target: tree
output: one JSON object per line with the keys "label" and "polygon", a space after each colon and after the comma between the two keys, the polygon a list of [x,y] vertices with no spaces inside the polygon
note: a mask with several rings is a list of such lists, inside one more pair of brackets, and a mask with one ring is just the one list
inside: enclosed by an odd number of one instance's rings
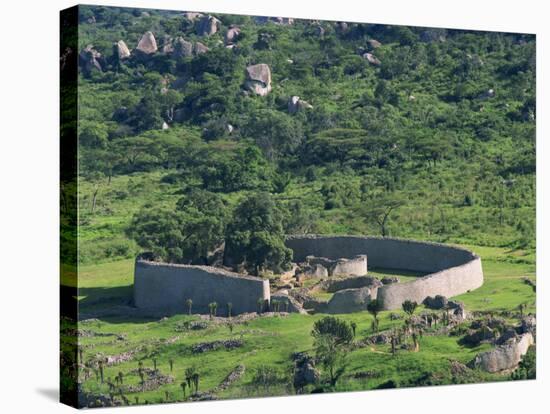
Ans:
{"label": "tree", "polygon": [[382,309],[382,304],[376,299],[372,299],[367,305],[367,310],[373,317],[373,322],[372,324],[373,332],[378,332],[379,323],[378,318],[378,314]]}
{"label": "tree", "polygon": [[353,333],[353,337],[357,336],[356,335],[356,331],[357,325],[355,322],[351,322],[350,326],[351,326]]}
{"label": "tree", "polygon": [[292,258],[292,250],[285,246],[284,240],[285,236],[283,224],[284,215],[281,209],[275,202],[269,193],[255,193],[244,199],[236,208],[231,222],[227,227],[225,241],[224,263],[244,264],[249,272],[258,275],[264,269],[268,269],[278,273],[289,268]]}
{"label": "tree", "polygon": [[191,190],[179,200],[175,209],[146,207],[139,211],[134,217],[128,231],[129,235],[134,238],[141,247],[150,251],[158,258],[169,262],[206,264],[209,252],[214,250],[223,241],[226,219],[225,205],[218,195],[202,190]]}
{"label": "tree", "polygon": [[186,303],[188,310],[188,314],[191,315],[192,313],[192,306],[193,302],[192,299],[188,299],[187,298]]}
{"label": "tree", "polygon": [[231,318],[232,314],[231,314],[233,306],[234,305],[230,302],[228,302],[227,305],[227,313],[229,318]]}
{"label": "tree", "polygon": [[385,194],[371,200],[365,207],[361,207],[363,214],[374,221],[379,226],[381,234],[384,237],[389,236],[388,225],[391,214],[393,212],[405,204],[404,200],[397,196]]}
{"label": "tree", "polygon": [[244,136],[253,138],[264,153],[268,160],[274,161],[282,156],[293,154],[301,144],[304,138],[303,128],[301,122],[289,115],[280,111],[268,109],[262,109],[250,115],[248,119],[248,123],[244,126],[242,133]]}
{"label": "tree", "polygon": [[185,381],[180,383],[180,386],[182,390],[183,396],[184,401],[186,397],[186,389],[188,384]]}
{"label": "tree", "polygon": [[411,317],[414,313],[418,305],[417,302],[408,300],[407,300],[402,303],[402,307],[403,311]]}
{"label": "tree", "polygon": [[328,370],[330,386],[334,387],[339,379],[346,369],[345,360],[347,349],[353,339],[353,333],[351,327],[344,321],[337,318],[328,316],[315,322],[311,333],[314,338],[314,345],[317,359],[321,362],[324,368]]}

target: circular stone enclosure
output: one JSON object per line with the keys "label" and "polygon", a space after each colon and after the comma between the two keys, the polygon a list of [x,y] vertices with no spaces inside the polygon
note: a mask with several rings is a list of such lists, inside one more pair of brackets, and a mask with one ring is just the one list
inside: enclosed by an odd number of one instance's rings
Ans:
{"label": "circular stone enclosure", "polygon": [[458,247],[438,243],[415,241],[395,238],[350,236],[295,235],[287,237],[286,244],[294,253],[294,262],[304,261],[310,255],[332,259],[353,258],[359,255],[367,255],[369,267],[419,272],[427,274],[411,282],[386,285],[378,288],[376,297],[381,303],[384,310],[399,309],[404,301],[409,300],[421,303],[429,296],[441,295],[450,297],[458,295],[480,287],[483,283],[483,272],[480,258],[471,251]]}

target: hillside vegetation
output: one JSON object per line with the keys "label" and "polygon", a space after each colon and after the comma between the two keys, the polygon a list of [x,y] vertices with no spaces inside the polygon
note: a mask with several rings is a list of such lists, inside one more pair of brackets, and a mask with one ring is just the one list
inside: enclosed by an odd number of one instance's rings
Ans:
{"label": "hillside vegetation", "polygon": [[[285,214],[284,230],[313,233],[378,234],[450,242],[534,250],[535,235],[535,38],[527,35],[376,25],[295,20],[293,24],[264,23],[247,16],[217,15],[221,22],[216,34],[199,36],[194,24],[177,12],[95,7],[81,7],[78,47],[91,46],[101,54],[101,70],[81,71],[79,85],[80,258],[81,263],[131,257],[141,250],[128,230],[134,216],[148,206],[173,212],[178,202],[194,189],[217,195],[228,217],[241,200],[256,192],[269,192]],[[273,90],[265,97],[244,91],[246,67],[261,62],[270,66]],[[154,33],[159,51],[148,56],[132,51],[131,57],[122,61],[114,55],[113,43],[122,39],[132,50],[146,31]],[[201,42],[209,51],[182,58],[162,51],[178,35],[192,43]],[[224,46],[224,36],[232,24],[241,30],[231,49]],[[312,106],[289,112],[289,98],[298,96]],[[365,56],[366,52],[377,59],[373,65]]]}

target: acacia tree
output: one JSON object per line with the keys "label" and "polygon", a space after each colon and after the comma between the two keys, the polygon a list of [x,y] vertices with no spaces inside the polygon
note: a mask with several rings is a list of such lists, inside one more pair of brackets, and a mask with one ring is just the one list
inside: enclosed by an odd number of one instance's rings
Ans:
{"label": "acacia tree", "polygon": [[388,227],[391,216],[392,213],[405,204],[405,200],[395,195],[390,195],[386,194],[376,198],[374,198],[364,206],[360,208],[362,214],[370,220],[374,221],[379,228],[382,236],[385,237],[389,235]]}
{"label": "acacia tree", "polygon": [[341,320],[337,318],[328,316],[315,322],[311,333],[314,338],[314,345],[317,358],[328,372],[330,386],[334,387],[346,368],[345,360],[348,348],[353,339],[353,333],[351,328],[346,321]]}

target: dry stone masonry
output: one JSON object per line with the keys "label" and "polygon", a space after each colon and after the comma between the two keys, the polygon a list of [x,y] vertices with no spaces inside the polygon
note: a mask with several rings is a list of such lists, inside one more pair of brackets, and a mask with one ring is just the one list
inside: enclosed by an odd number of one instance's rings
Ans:
{"label": "dry stone masonry", "polygon": [[[293,252],[295,262],[305,264],[308,276],[323,279],[318,286],[329,292],[336,292],[328,302],[318,303],[312,298],[297,301],[296,292],[278,291],[271,297],[269,281],[257,277],[231,272],[217,267],[184,265],[153,262],[139,256],[136,260],[134,290],[134,305],[141,309],[179,313],[186,311],[185,300],[192,299],[193,313],[209,313],[208,303],[217,302],[220,316],[224,314],[227,303],[231,302],[233,315],[258,311],[260,300],[268,309],[272,298],[287,311],[304,313],[303,308],[332,313],[346,313],[364,310],[369,301],[376,299],[380,301],[384,310],[400,309],[404,301],[409,300],[438,308],[444,301],[457,317],[465,315],[463,304],[446,299],[477,288],[483,284],[483,274],[480,258],[466,249],[434,243],[380,237],[295,235],[287,237],[286,244]],[[381,283],[378,279],[367,276],[367,254],[369,264],[376,268],[405,270],[427,274],[409,283]]]}
{"label": "dry stone masonry", "polygon": [[421,303],[429,296],[439,295],[452,297],[480,287],[483,283],[483,274],[480,257],[465,249],[436,243],[423,242],[391,238],[351,236],[327,236],[306,235],[302,236],[290,236],[285,244],[294,251],[294,261],[304,261],[311,255],[335,260],[346,257],[350,258],[367,254],[370,267],[389,269],[406,270],[428,274],[408,283],[397,283],[385,285],[377,289],[377,299],[381,301],[385,310],[399,309],[405,300],[409,300]]}

